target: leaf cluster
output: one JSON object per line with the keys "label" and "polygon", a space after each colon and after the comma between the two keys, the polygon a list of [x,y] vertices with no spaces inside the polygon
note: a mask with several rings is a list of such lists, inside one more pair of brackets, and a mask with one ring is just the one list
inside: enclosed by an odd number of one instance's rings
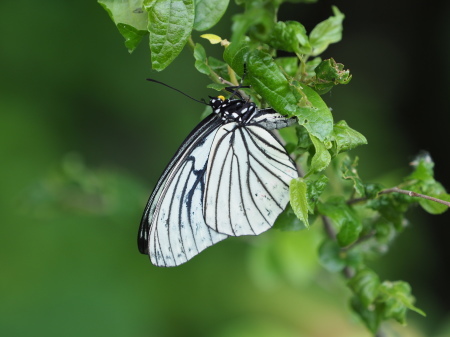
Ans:
{"label": "leaf cluster", "polygon": [[[330,271],[343,273],[348,279],[348,287],[353,293],[350,305],[370,330],[375,333],[383,320],[392,319],[404,324],[407,309],[423,314],[421,310],[415,307],[410,287],[405,281],[381,281],[375,272],[367,268],[366,261],[384,253],[397,235],[403,231],[407,222],[405,215],[410,206],[418,202],[425,211],[435,214],[445,211],[447,206],[397,193],[378,184],[364,182],[358,175],[358,158],[351,158],[347,152],[367,142],[366,138],[343,121],[334,122],[332,114],[321,96],[338,85],[350,83],[351,73],[332,58],[323,60],[320,56],[332,43],[340,42],[342,36],[344,15],[333,5],[332,16],[317,24],[309,33],[299,21],[278,21],[277,12],[284,0],[235,0],[244,10],[233,17],[232,32],[227,40],[211,33],[201,36],[223,50],[223,60],[208,56],[205,47],[192,39],[192,32],[210,30],[221,18],[228,7],[228,0],[99,0],[125,39],[125,45],[131,53],[148,34],[152,68],[159,71],[166,68],[179,54],[186,44],[192,48],[196,70],[212,79],[209,87],[219,91],[230,85],[249,85],[252,90],[242,89],[261,107],[269,106],[284,115],[297,117],[298,123],[294,127],[280,130],[281,137],[285,140],[286,148],[296,160],[301,170],[301,177],[291,182],[290,191],[291,204],[278,219],[275,226],[284,230],[299,230],[321,220],[327,233],[319,250],[321,263]],[[433,179],[433,163],[429,155],[420,155],[413,164],[413,171],[401,185],[413,192],[426,194],[450,201],[444,187]],[[293,2],[311,3],[315,0],[289,0]],[[280,51],[289,56],[279,57]]]}
{"label": "leaf cluster", "polygon": [[406,314],[408,309],[425,316],[424,312],[413,305],[415,299],[411,294],[411,288],[408,283],[401,281],[392,282],[388,281],[381,282],[377,274],[373,271],[366,268],[359,271],[348,283],[349,288],[355,293],[351,300],[351,305],[354,310],[359,313],[368,328],[375,334],[378,330],[381,322],[388,319],[393,319],[402,324],[406,324]]}
{"label": "leaf cluster", "polygon": [[[409,195],[397,193],[397,189],[387,189],[379,184],[367,183],[360,178],[357,170],[358,158],[353,159],[347,154],[338,156],[326,172],[329,180],[335,182],[341,180],[341,185],[334,183],[334,188],[328,185],[327,190],[319,189],[304,192],[293,183],[291,187],[291,194],[296,194],[298,198],[307,200],[316,199],[319,193],[319,201],[315,204],[314,215],[322,219],[328,233],[319,250],[319,257],[323,266],[333,272],[342,272],[349,279],[348,286],[353,292],[351,306],[359,315],[368,328],[375,333],[384,320],[393,319],[405,325],[407,309],[425,315],[423,311],[414,306],[414,301],[409,284],[403,281],[381,281],[376,273],[367,267],[367,262],[386,253],[396,237],[404,230],[408,223],[406,216],[408,210],[412,205],[419,204],[426,211],[433,214],[445,211],[448,207],[429,200],[419,199]],[[412,171],[404,180],[401,186],[413,192],[435,194],[439,199],[448,201],[450,196],[441,185],[433,177],[433,162],[429,154],[421,154],[411,163]]]}

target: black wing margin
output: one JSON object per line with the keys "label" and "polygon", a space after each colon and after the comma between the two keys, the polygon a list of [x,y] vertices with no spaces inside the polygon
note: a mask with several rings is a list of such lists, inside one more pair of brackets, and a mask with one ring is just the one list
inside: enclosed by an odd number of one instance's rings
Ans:
{"label": "black wing margin", "polygon": [[203,216],[203,199],[205,183],[205,177],[210,149],[216,132],[222,123],[219,116],[213,113],[207,117],[189,134],[165,169],[149,199],[142,218],[138,234],[138,247],[140,252],[149,255],[152,263],[158,266],[175,266],[185,262],[206,248],[228,236],[216,232],[206,225]]}

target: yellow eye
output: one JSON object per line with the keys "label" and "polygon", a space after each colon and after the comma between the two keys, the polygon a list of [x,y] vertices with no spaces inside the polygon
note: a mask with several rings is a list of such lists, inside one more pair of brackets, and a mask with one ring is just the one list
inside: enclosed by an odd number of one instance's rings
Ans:
{"label": "yellow eye", "polygon": [[225,97],[221,95],[219,95],[218,98],[219,99],[223,101],[225,101]]}

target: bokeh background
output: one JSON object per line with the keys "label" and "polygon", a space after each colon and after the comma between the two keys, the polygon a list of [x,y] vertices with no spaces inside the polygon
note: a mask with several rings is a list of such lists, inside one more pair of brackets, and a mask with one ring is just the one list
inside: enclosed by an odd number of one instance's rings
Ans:
{"label": "bokeh background", "polygon": [[[216,94],[204,88],[209,80],[195,70],[193,57],[188,49],[163,73],[150,70],[149,52],[145,42],[130,56],[118,32],[104,10],[94,1],[65,2],[53,0],[38,2],[18,0],[0,2],[0,274],[0,336],[253,336],[364,337],[370,335],[349,309],[345,280],[324,270],[317,261],[317,249],[322,233],[320,225],[308,231],[286,233],[274,230],[255,238],[231,238],[209,249],[185,265],[170,269],[157,268],[137,252],[135,239],[143,207],[162,170],[188,132],[198,123],[203,107],[163,87],[144,81],[148,76],[173,85],[197,98]],[[324,97],[338,120],[344,119],[368,138],[369,144],[353,152],[360,156],[360,174],[364,180],[395,186],[408,171],[408,163],[421,150],[428,150],[436,163],[436,178],[450,189],[449,161],[450,91],[450,4],[445,2],[323,0],[316,4],[283,4],[279,18],[300,20],[310,32],[315,24],[331,15],[331,5],[337,5],[345,15],[343,41],[330,47],[323,56],[333,57],[352,71],[353,79],[349,85],[336,88]],[[409,281],[418,300],[416,305],[428,313],[427,319],[410,312],[407,328],[394,323],[386,327],[389,335],[450,337],[449,308],[449,214],[429,216],[417,208],[408,213],[411,224],[385,256],[371,265],[384,279]],[[233,2],[221,23],[209,32],[228,38],[232,14],[239,10]],[[220,56],[219,47],[208,46],[208,54]]]}

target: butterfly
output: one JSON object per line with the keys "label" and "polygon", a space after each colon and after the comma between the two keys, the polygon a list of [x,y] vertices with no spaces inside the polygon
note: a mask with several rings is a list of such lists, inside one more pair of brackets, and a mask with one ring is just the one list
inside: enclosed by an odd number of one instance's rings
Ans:
{"label": "butterfly", "polygon": [[157,266],[171,267],[185,263],[208,247],[231,236],[257,235],[271,228],[278,216],[284,209],[289,201],[289,184],[291,180],[298,177],[298,172],[295,164],[279,141],[270,131],[284,128],[296,123],[297,119],[284,116],[269,108],[260,110],[254,103],[244,99],[235,88],[243,88],[239,86],[226,88],[233,95],[227,100],[223,95],[210,99],[209,104],[213,112],[201,121],[187,137],[181,145],[163,172],[150,197],[143,214],[138,234],[138,249],[143,254],[148,254],[152,263]]}

